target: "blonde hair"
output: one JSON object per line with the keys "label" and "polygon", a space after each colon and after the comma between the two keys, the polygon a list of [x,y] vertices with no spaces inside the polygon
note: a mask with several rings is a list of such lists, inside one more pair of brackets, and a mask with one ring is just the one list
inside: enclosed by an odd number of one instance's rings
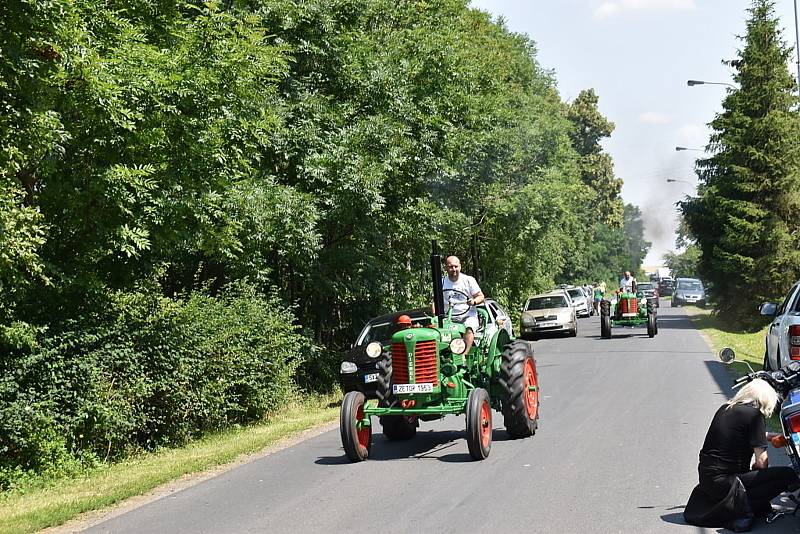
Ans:
{"label": "blonde hair", "polygon": [[767,382],[762,379],[754,379],[739,390],[735,396],[727,403],[729,407],[738,404],[753,404],[767,419],[771,416],[778,402],[778,394]]}

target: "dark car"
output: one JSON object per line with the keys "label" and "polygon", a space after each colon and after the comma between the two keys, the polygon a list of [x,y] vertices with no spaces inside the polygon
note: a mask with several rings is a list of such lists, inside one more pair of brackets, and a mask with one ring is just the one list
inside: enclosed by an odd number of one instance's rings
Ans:
{"label": "dark car", "polygon": [[368,398],[375,398],[376,389],[378,380],[378,362],[387,356],[384,352],[376,357],[371,357],[367,352],[367,346],[375,340],[384,346],[390,339],[393,334],[403,328],[395,323],[397,318],[405,314],[411,318],[412,324],[426,325],[430,323],[432,314],[430,308],[419,308],[386,314],[372,319],[363,328],[352,347],[345,355],[340,367],[340,383],[344,392],[355,391],[360,391]]}
{"label": "dark car", "polygon": [[675,307],[688,304],[693,304],[702,307],[705,305],[706,301],[705,289],[702,283],[699,279],[691,278],[677,278],[675,287],[672,298],[671,305]]}
{"label": "dark car", "polygon": [[659,308],[659,293],[658,289],[656,285],[652,283],[638,283],[637,286],[637,291],[641,292],[644,297],[650,302],[654,302],[655,306]]}
{"label": "dark car", "polygon": [[[382,346],[389,342],[393,334],[403,328],[395,323],[401,315],[409,316],[413,326],[424,326],[430,324],[432,315],[430,308],[418,308],[390,313],[374,318],[367,323],[357,337],[353,347],[345,354],[340,367],[340,383],[344,392],[360,391],[368,398],[375,398],[378,381],[378,364],[387,354],[381,353],[370,356],[367,349],[370,343],[377,341]],[[509,337],[513,338],[512,322],[510,317],[495,300],[488,298],[476,307],[487,311],[489,322],[485,325],[481,325],[475,337],[487,335],[492,336],[500,328],[506,329]]]}
{"label": "dark car", "polygon": [[662,277],[659,282],[658,289],[660,296],[672,296],[674,289],[674,280],[669,277]]}

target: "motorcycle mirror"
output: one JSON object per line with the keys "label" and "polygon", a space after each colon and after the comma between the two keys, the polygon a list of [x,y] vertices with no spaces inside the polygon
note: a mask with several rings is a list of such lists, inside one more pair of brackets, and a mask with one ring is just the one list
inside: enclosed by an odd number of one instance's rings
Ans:
{"label": "motorcycle mirror", "polygon": [[729,347],[725,347],[718,352],[718,357],[723,363],[728,364],[732,363],[735,359],[735,354],[734,350]]}

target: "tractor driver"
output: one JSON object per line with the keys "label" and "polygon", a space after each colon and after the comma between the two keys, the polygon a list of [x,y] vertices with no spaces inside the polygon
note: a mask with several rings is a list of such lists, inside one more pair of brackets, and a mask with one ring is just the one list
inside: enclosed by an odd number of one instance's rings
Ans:
{"label": "tractor driver", "polygon": [[632,277],[630,271],[625,271],[620,281],[620,289],[625,293],[635,293],[637,284],[636,279]]}
{"label": "tractor driver", "polygon": [[[455,256],[448,256],[445,261],[447,275],[442,280],[442,288],[447,294],[445,300],[449,310],[450,301],[453,301],[454,313],[460,313],[464,311],[464,306],[468,307],[468,311],[460,315],[453,317],[453,321],[462,322],[466,328],[464,338],[466,347],[465,354],[469,352],[474,342],[474,334],[479,325],[477,312],[475,305],[484,302],[485,298],[475,278],[461,272],[461,264],[459,258]],[[452,292],[446,291],[450,289],[457,290]]]}

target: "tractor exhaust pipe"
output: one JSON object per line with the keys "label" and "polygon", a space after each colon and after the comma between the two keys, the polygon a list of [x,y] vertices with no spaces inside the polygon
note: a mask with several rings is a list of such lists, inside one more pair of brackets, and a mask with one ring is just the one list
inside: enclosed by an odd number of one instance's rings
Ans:
{"label": "tractor exhaust pipe", "polygon": [[442,282],[441,257],[438,250],[438,244],[436,240],[432,240],[431,268],[434,303],[434,313],[438,320],[438,324],[442,326],[445,316],[444,299],[443,295]]}

